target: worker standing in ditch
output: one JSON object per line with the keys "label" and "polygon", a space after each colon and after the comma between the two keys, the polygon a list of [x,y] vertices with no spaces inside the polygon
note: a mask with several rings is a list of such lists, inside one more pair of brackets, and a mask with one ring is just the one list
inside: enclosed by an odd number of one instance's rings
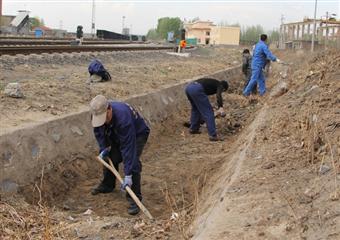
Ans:
{"label": "worker standing in ditch", "polygon": [[[242,55],[242,71],[245,77],[245,82],[243,90],[246,88],[251,78],[251,66],[252,56],[249,50],[250,49],[244,49]],[[252,90],[252,93],[255,94],[256,94],[257,90],[256,89],[256,84]]]}
{"label": "worker standing in ditch", "polygon": [[[142,165],[140,159],[141,154],[149,136],[150,130],[144,120],[136,110],[128,104],[122,102],[108,101],[103,95],[98,95],[90,101],[90,106],[92,117],[92,125],[94,129],[94,133],[100,149],[100,157],[105,160],[108,156],[111,158],[114,166],[118,172],[119,163],[123,162],[124,166],[124,171],[125,177],[120,189],[124,190],[126,186],[129,186],[138,198],[142,201],[141,184],[141,175]],[[116,179],[114,175],[104,166],[103,173],[103,179],[99,185],[91,191],[93,195],[100,193],[108,193],[113,191],[115,187]],[[130,205],[128,209],[129,214],[134,215],[139,213],[140,209],[130,196],[127,194],[127,199]]]}
{"label": "worker standing in ditch", "polygon": [[220,81],[215,79],[209,78],[201,78],[187,85],[185,92],[189,101],[191,105],[191,109],[190,128],[189,133],[193,134],[197,134],[201,133],[199,129],[203,120],[206,123],[208,131],[210,141],[217,141],[222,140],[217,134],[216,130],[214,110],[209,101],[208,96],[216,94],[217,102],[218,109],[216,115],[225,116],[223,105],[222,92],[225,92],[229,86],[227,81]]}
{"label": "worker standing in ditch", "polygon": [[251,67],[252,72],[250,81],[244,90],[243,93],[245,96],[249,96],[254,87],[258,84],[258,87],[260,96],[264,95],[266,91],[265,78],[263,73],[263,69],[265,66],[267,58],[268,59],[272,61],[275,61],[280,62],[280,60],[276,58],[277,57],[273,55],[269,49],[268,45],[266,43],[267,39],[267,35],[263,33],[260,37],[260,41],[256,44],[253,53],[253,55]]}

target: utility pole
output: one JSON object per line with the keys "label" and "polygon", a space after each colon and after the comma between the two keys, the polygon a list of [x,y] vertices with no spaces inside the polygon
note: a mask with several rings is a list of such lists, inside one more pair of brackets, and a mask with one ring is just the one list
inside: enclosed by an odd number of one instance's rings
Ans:
{"label": "utility pole", "polygon": [[281,19],[280,19],[281,21],[280,34],[281,32],[280,37],[280,48],[283,49],[284,49],[285,37],[284,20],[284,16],[285,15],[281,14]]}
{"label": "utility pole", "polygon": [[122,19],[122,34],[124,34],[124,30],[125,20],[125,16],[123,16]]}
{"label": "utility pole", "polygon": [[329,13],[327,10],[326,15],[326,29],[325,44],[325,49],[327,49],[328,43],[328,23],[329,17]]}
{"label": "utility pole", "polygon": [[93,0],[92,3],[92,13],[91,28],[91,34],[94,39],[95,33],[95,0]]}
{"label": "utility pole", "polygon": [[0,0],[0,26],[2,26],[1,22],[2,18],[2,0]]}
{"label": "utility pole", "polygon": [[315,5],[314,14],[313,29],[312,39],[311,48],[311,52],[314,52],[315,36],[316,26],[316,21],[317,5],[317,0],[315,0]]}

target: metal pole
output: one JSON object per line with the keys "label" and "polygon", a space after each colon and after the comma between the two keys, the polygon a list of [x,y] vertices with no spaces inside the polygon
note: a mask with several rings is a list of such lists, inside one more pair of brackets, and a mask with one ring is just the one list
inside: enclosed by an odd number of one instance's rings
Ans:
{"label": "metal pole", "polygon": [[329,16],[328,18],[329,14],[327,10],[326,15],[326,29],[325,44],[325,49],[327,49],[328,41],[328,22]]}
{"label": "metal pole", "polygon": [[94,39],[95,29],[95,0],[93,0],[92,3],[92,13],[91,28],[91,34]]}
{"label": "metal pole", "polygon": [[124,28],[125,16],[123,16],[122,19],[122,34],[124,34]]}
{"label": "metal pole", "polygon": [[285,47],[285,31],[284,20],[284,16],[282,13],[281,18],[281,29],[280,33],[281,32],[280,47],[282,49],[286,48]]}
{"label": "metal pole", "polygon": [[311,47],[311,51],[314,52],[315,37],[316,25],[316,21],[317,5],[317,0],[315,0],[315,5],[314,14],[313,29],[312,40]]}

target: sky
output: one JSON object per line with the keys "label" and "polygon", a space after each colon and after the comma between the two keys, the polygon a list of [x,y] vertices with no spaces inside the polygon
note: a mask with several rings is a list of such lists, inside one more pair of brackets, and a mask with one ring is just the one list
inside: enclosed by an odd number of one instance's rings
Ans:
{"label": "sky", "polygon": [[[281,21],[281,16],[284,15],[284,22],[288,22],[301,21],[305,16],[313,18],[315,0],[280,0],[276,1],[264,0],[213,0],[209,1],[199,0],[137,0],[133,1],[129,0],[95,0],[95,21],[96,29],[103,29],[120,33],[122,30],[123,20],[123,16],[125,16],[124,26],[130,28],[133,34],[146,34],[148,30],[157,26],[157,20],[162,17],[177,17],[188,20],[198,17],[202,20],[209,20],[217,24],[221,22],[226,22],[230,24],[238,23],[242,26],[248,26],[260,24],[267,31],[279,28]],[[30,16],[36,16],[44,19],[45,25],[52,28],[60,28],[70,31],[75,32],[78,25],[82,25],[85,32],[91,32],[92,6],[92,0],[3,0],[3,15],[16,15],[18,10],[30,10]],[[331,13],[337,14],[337,18],[340,18],[340,0],[318,0],[317,15],[318,18],[325,16],[327,11]]]}

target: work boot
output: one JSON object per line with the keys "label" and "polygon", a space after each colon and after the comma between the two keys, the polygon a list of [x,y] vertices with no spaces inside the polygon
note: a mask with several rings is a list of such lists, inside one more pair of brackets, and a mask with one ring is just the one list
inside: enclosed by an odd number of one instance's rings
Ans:
{"label": "work boot", "polygon": [[190,122],[184,122],[183,125],[184,127],[189,128],[190,128],[191,124]]}
{"label": "work boot", "polygon": [[128,214],[133,215],[135,215],[139,213],[140,211],[140,209],[136,203],[131,203],[128,209]]}
{"label": "work boot", "polygon": [[201,134],[201,131],[200,130],[196,130],[190,129],[189,132],[191,134]]}
{"label": "work boot", "polygon": [[92,189],[91,193],[92,195],[96,195],[100,193],[109,193],[113,191],[114,189],[114,187],[109,187],[102,183],[100,183],[96,188]]}
{"label": "work boot", "polygon": [[223,141],[223,138],[216,136],[209,136],[209,140],[213,142],[219,141]]}

